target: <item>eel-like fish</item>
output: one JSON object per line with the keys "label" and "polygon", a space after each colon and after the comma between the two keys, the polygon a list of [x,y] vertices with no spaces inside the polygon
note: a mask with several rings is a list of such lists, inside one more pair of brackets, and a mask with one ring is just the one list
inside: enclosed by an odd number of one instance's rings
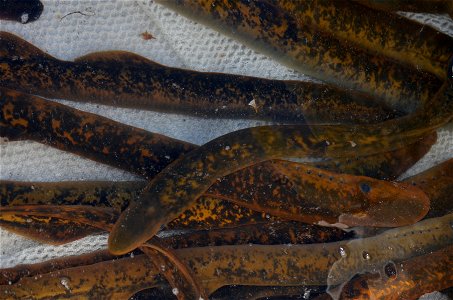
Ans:
{"label": "eel-like fish", "polygon": [[53,98],[95,102],[110,105],[188,114],[202,117],[249,118],[279,121],[290,123],[303,123],[306,119],[318,123],[366,123],[377,122],[403,115],[395,108],[388,107],[369,96],[348,90],[344,91],[329,85],[310,82],[275,80],[219,73],[206,73],[168,67],[158,64],[136,54],[118,51],[94,53],[77,59],[73,62],[61,61],[49,55],[18,37],[6,32],[0,32],[0,85],[22,92]]}
{"label": "eel-like fish", "polygon": [[387,11],[407,11],[411,12],[432,13],[438,13],[443,14],[448,13],[453,19],[453,2],[449,0],[419,0],[415,1],[399,0],[354,0],[354,1],[366,6],[376,9]]}
{"label": "eel-like fish", "polygon": [[[205,246],[254,243],[261,244],[275,244],[327,242],[346,239],[355,236],[353,231],[348,232],[332,227],[324,227],[282,220],[270,216],[261,218],[259,213],[250,212],[251,217],[247,219],[247,213],[238,221],[234,218],[226,218],[218,224],[205,223],[197,228],[187,226],[184,222],[187,218],[183,216],[172,221],[165,229],[177,229],[190,232],[182,233],[167,239],[162,237],[162,243],[172,248],[200,247]],[[112,209],[87,206],[68,205],[64,206],[58,205],[34,205],[4,208],[0,209],[0,226],[14,232],[45,243],[57,245],[66,243],[91,234],[103,231],[110,231],[119,214]],[[207,212],[205,218],[209,216],[225,217],[215,211]],[[229,214],[237,213],[241,216],[241,212],[233,211]]]}
{"label": "eel-like fish", "polygon": [[44,7],[40,0],[2,0],[0,3],[0,19],[7,20],[15,21],[24,24],[38,20],[42,12]]}
{"label": "eel-like fish", "polygon": [[[243,245],[189,248],[173,250],[175,255],[190,271],[202,289],[208,294],[223,286],[236,284],[267,286],[326,285],[324,284],[336,285],[346,282],[357,273],[378,272],[391,262],[397,263],[453,245],[453,214],[442,217],[424,220],[413,225],[391,229],[377,236],[363,239],[330,243],[303,245]],[[33,277],[25,277],[15,284],[0,286],[1,295],[17,295],[25,297],[31,294],[38,298],[56,296],[64,294],[70,296],[72,292],[76,295],[92,291],[95,279],[104,292],[112,292],[111,280],[119,280],[116,286],[150,283],[145,280],[141,281],[131,280],[130,271],[136,269],[139,275],[146,271],[148,280],[155,279],[155,268],[145,261],[144,256],[136,255],[133,260],[138,263],[123,269],[119,267],[109,273],[100,263],[83,268],[68,269]],[[70,282],[66,282],[71,288],[61,282],[62,278],[70,278]],[[115,260],[107,263],[120,263],[131,258]],[[100,278],[96,276],[101,272],[106,277]],[[81,282],[81,277],[88,278]]]}
{"label": "eel-like fish", "polygon": [[449,246],[440,250],[397,263],[389,262],[379,274],[366,274],[354,278],[343,287],[340,299],[370,299],[395,300],[399,299],[403,300],[416,299],[425,294],[444,289],[453,286],[453,273],[451,269],[453,264],[453,246]]}
{"label": "eel-like fish", "polygon": [[52,259],[53,260],[32,264],[22,264],[9,268],[0,269],[0,285],[4,285],[16,283],[23,277],[32,277],[60,270],[67,268],[76,267],[84,265],[89,265],[105,261],[111,260],[115,258],[119,258],[122,256],[114,256],[106,250],[100,250],[75,256],[69,256]]}
{"label": "eel-like fish", "polygon": [[415,142],[423,135],[448,122],[453,117],[453,85],[447,80],[429,106],[412,115],[374,125],[349,126],[306,126],[302,125],[264,126],[240,130],[215,139],[192,151],[169,166],[155,177],[137,200],[124,211],[115,225],[109,237],[109,249],[115,254],[121,254],[134,249],[157,233],[160,227],[175,218],[194,203],[217,179],[241,169],[267,160],[291,157],[301,157],[311,159],[318,159],[367,155],[394,150],[402,147],[406,144]]}
{"label": "eel-like fish", "polygon": [[[220,200],[225,200],[246,208],[259,212],[264,212],[283,219],[315,224],[341,224],[346,227],[361,226],[390,227],[408,225],[416,222],[425,216],[430,206],[430,201],[422,190],[410,184],[377,180],[369,177],[341,174],[325,171],[301,164],[282,161],[269,161],[235,172],[217,180],[202,196]],[[112,206],[109,202],[118,201],[121,206],[117,211],[123,210],[144,188],[144,183],[135,182],[118,184],[97,182],[91,183],[31,183],[25,184],[10,182],[3,182],[0,186],[2,193],[2,203],[6,205],[29,205],[45,203],[52,205],[70,203],[73,198],[78,199],[76,205],[91,205],[98,209],[100,202]],[[17,212],[18,208],[2,207],[0,211],[4,213],[9,210]],[[113,216],[104,215],[101,219],[105,222],[111,222]],[[85,218],[95,219],[88,214]],[[25,206],[25,210],[34,208]],[[97,200],[95,194],[100,196]],[[58,213],[51,215],[57,217]],[[103,214],[98,212],[99,217]]]}
{"label": "eel-like fish", "polygon": [[430,203],[430,209],[426,217],[430,218],[442,216],[444,214],[453,212],[453,203],[452,199],[453,191],[453,158],[452,158],[419,174],[415,175],[404,180],[406,182],[419,187],[428,195],[428,198],[432,200]]}
{"label": "eel-like fish", "polygon": [[[61,104],[7,89],[0,89],[0,135],[13,139],[23,139],[27,138],[107,164],[133,172],[147,178],[151,178],[178,157],[185,153],[195,149],[195,145],[169,138],[137,128],[130,126],[96,115],[78,110]],[[430,133],[429,136],[410,145],[405,145],[401,149],[372,156],[349,158],[341,158],[331,161],[313,162],[316,166],[334,171],[385,179],[395,179],[422,157],[435,141],[435,133]]]}
{"label": "eel-like fish", "polygon": [[35,276],[21,278],[17,283],[4,285],[0,286],[2,295],[2,299],[59,299],[63,298],[70,299],[128,299],[140,290],[157,286],[163,283],[163,279],[160,275],[149,258],[144,255],[138,255],[134,257],[128,257],[100,262],[88,265],[84,265],[61,269],[48,273],[40,273]]}
{"label": "eel-like fish", "polygon": [[294,17],[268,1],[255,1],[241,0],[237,1],[221,0],[166,0],[157,2],[197,21],[203,23],[240,41],[259,52],[270,56],[281,63],[296,70],[324,81],[331,84],[373,95],[391,107],[406,112],[414,111],[419,105],[433,96],[446,78],[439,79],[433,74],[421,71],[407,64],[398,62],[380,54],[372,53],[353,44],[336,39],[333,35],[301,23]]}
{"label": "eel-like fish", "polygon": [[[445,66],[453,51],[453,38],[430,27],[389,12],[375,10],[350,1],[320,0],[297,1],[285,0],[270,0],[271,3],[294,17],[301,27],[309,26],[317,30],[331,34],[338,40],[347,41],[359,47],[363,47],[369,51],[381,54],[392,58],[397,61],[409,64],[416,68],[425,70],[436,75],[441,79],[447,78]],[[431,3],[430,7],[434,8],[443,5],[449,5],[453,9],[452,1],[439,0],[431,1],[370,1],[366,0],[360,2],[373,2],[378,5],[388,3],[399,5],[406,3],[408,7],[413,6],[421,6],[422,2]]]}
{"label": "eel-like fish", "polygon": [[160,172],[164,167],[183,154],[195,149],[195,145],[130,126],[117,126],[119,123],[97,115],[70,109],[66,106],[37,97],[6,89],[0,87],[0,135],[15,138],[27,138],[98,161],[128,170],[149,178]]}

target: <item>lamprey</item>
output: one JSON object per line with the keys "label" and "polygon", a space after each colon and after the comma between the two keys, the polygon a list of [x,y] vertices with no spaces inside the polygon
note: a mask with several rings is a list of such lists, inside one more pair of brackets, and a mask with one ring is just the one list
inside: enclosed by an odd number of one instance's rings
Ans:
{"label": "lamprey", "polygon": [[421,173],[406,179],[403,181],[419,187],[425,192],[431,201],[430,204],[430,209],[426,217],[438,217],[444,215],[444,214],[453,212],[453,202],[451,198],[453,194],[453,159],[450,159]]}
{"label": "lamprey", "polygon": [[31,94],[78,101],[88,101],[110,105],[180,113],[205,117],[251,118],[298,123],[303,123],[305,119],[320,123],[374,123],[400,116],[402,112],[378,103],[373,97],[350,91],[343,91],[335,87],[323,84],[295,81],[282,81],[219,73],[205,73],[168,67],[164,66],[132,53],[118,51],[94,53],[69,62],[58,60],[12,34],[0,32],[0,85],[5,87]]}
{"label": "lamprey", "polygon": [[[409,64],[418,69],[423,69],[436,75],[442,80],[446,78],[446,71],[445,67],[448,63],[449,58],[453,51],[453,38],[430,27],[389,12],[377,11],[350,1],[320,0],[297,1],[283,0],[270,0],[272,4],[293,16],[301,28],[310,27],[325,33],[333,35],[336,39],[349,42],[358,47],[366,48],[369,52],[385,55],[392,58],[396,61]],[[453,2],[445,0],[428,1],[424,0],[410,1],[373,1],[365,0],[357,2],[367,2],[372,3],[376,6],[394,5],[399,10],[404,7],[415,7],[424,5],[433,9],[449,6],[453,13]]]}
{"label": "lamprey", "polygon": [[[0,89],[1,96],[0,109],[0,134],[11,139],[23,139],[27,138],[107,164],[133,172],[147,178],[151,178],[178,157],[191,150],[196,149],[195,145],[169,138],[137,128],[116,122],[106,118],[82,111],[60,104],[6,89]],[[427,137],[412,144],[405,145],[400,149],[370,156],[350,158],[350,157],[339,158],[331,161],[319,161],[308,163],[337,172],[344,172],[355,175],[362,175],[385,179],[394,179],[400,175],[427,152],[435,140],[435,133],[430,133]]]}
{"label": "lamprey", "polygon": [[[165,229],[175,229],[191,231],[162,239],[162,243],[172,248],[198,247],[212,245],[248,244],[252,243],[263,244],[294,243],[294,244],[335,241],[353,237],[354,231],[347,232],[334,228],[311,225],[294,222],[289,222],[269,216],[263,216],[259,213],[245,209],[245,214],[239,210],[229,211],[230,217],[226,214],[221,215],[215,210],[211,212],[206,211],[205,219],[215,216],[221,219],[219,223],[204,223],[198,227],[190,226],[193,222],[187,222],[187,216],[191,210],[185,212],[182,216],[172,221]],[[102,231],[110,231],[119,214],[110,208],[95,208],[88,206],[66,205],[33,205],[31,206],[19,206],[0,209],[0,226],[17,233],[42,242],[57,245],[66,243],[88,235]]]}
{"label": "lamprey", "polygon": [[136,256],[110,260],[92,264],[66,268],[48,273],[39,274],[39,276],[25,277],[21,278],[18,282],[11,285],[1,285],[0,289],[3,299],[42,299],[70,297],[77,299],[128,299],[140,290],[157,286],[164,282],[152,263],[145,255],[138,255]]}
{"label": "lamprey", "polygon": [[19,22],[24,24],[38,20],[42,12],[44,7],[40,0],[29,0],[25,1],[21,0],[4,0],[0,2],[0,19],[14,21]]}
{"label": "lamprey", "polygon": [[155,177],[136,201],[124,211],[115,225],[109,237],[109,249],[115,254],[121,254],[134,249],[156,234],[160,227],[169,222],[189,207],[213,184],[221,177],[241,169],[266,160],[291,157],[301,157],[309,159],[323,159],[367,155],[394,150],[419,140],[421,136],[451,120],[453,107],[453,96],[451,83],[447,81],[428,107],[424,108],[419,113],[374,125],[349,126],[309,126],[299,125],[265,126],[245,129],[224,135],[207,143],[176,161]]}
{"label": "lamprey", "polygon": [[84,265],[90,265],[120,257],[111,255],[107,250],[98,250],[90,253],[74,256],[69,256],[60,258],[56,258],[51,260],[33,264],[23,264],[8,268],[0,269],[0,285],[12,284],[18,282],[23,277],[33,277],[38,275],[52,272],[67,268],[76,267]]}
{"label": "lamprey", "polygon": [[[334,285],[344,283],[358,273],[381,271],[390,262],[397,263],[444,248],[453,244],[453,215],[447,215],[443,217],[424,220],[413,225],[391,229],[374,237],[356,240],[304,245],[243,245],[189,248],[173,250],[176,257],[187,267],[202,289],[208,294],[223,286],[237,284],[244,285],[277,286],[323,285],[327,283]],[[137,255],[133,257],[134,265],[125,263],[130,257],[106,263],[106,267],[110,264],[121,264],[125,267],[114,268],[115,272],[110,272],[100,264],[61,270],[56,273],[49,273],[36,277],[25,277],[15,284],[0,286],[1,295],[32,295],[44,297],[57,296],[61,293],[79,293],[91,291],[94,280],[102,280],[104,292],[112,292],[110,280],[122,278],[115,286],[119,287],[136,282],[150,285],[150,281],[130,281],[131,270],[137,270],[137,275],[146,273],[148,280],[156,280],[153,266],[148,263],[143,255]],[[69,284],[70,292],[61,283],[61,278],[70,278]],[[103,279],[96,276],[101,272],[108,275]],[[88,276],[89,280],[81,281],[80,278]]]}
{"label": "lamprey", "polygon": [[380,274],[365,274],[353,279],[343,287],[340,299],[417,299],[424,294],[442,290],[453,286],[453,274],[450,269],[453,264],[453,246],[449,246],[434,252],[412,258],[399,263],[389,262],[380,272]]}
{"label": "lamprey", "polygon": [[229,36],[291,68],[324,81],[331,84],[373,95],[379,100],[393,108],[407,113],[415,110],[422,103],[430,99],[437,91],[445,77],[438,79],[435,75],[418,70],[414,67],[378,54],[372,53],[353,44],[336,39],[332,34],[324,32],[298,21],[296,16],[291,15],[268,1],[254,1],[242,0],[238,1],[218,0],[166,0],[157,2],[174,10],[183,15],[205,24]]}
{"label": "lamprey", "polygon": [[[301,164],[282,161],[269,161],[235,172],[217,180],[202,196],[211,198],[219,203],[224,200],[258,212],[264,212],[284,219],[312,223],[338,223],[346,227],[361,226],[394,227],[411,224],[421,219],[427,212],[430,206],[428,198],[420,189],[409,184],[377,180],[367,177],[333,173]],[[99,207],[114,207],[118,212],[125,209],[146,185],[142,182],[129,182],[111,183],[107,182],[45,183],[0,182],[0,194],[4,205],[12,206],[23,205],[23,215],[32,208],[36,214],[39,210],[32,205],[58,204],[89,205]],[[111,222],[113,217],[111,214],[101,217],[102,213],[100,210],[97,215],[104,221]],[[0,212],[19,212],[19,208],[3,207]],[[75,222],[82,210],[74,209]],[[94,219],[87,210],[84,214],[86,219]],[[206,211],[206,216],[213,215]],[[50,216],[45,213],[40,216]],[[57,218],[58,214],[51,215]],[[411,209],[405,209],[409,205]],[[100,224],[100,228],[106,228]]]}
{"label": "lamprey", "polygon": [[442,14],[447,13],[453,18],[453,2],[446,0],[419,0],[415,1],[397,0],[354,0],[354,1],[372,8],[387,11],[404,11],[415,12],[434,13],[438,13]]}
{"label": "lamprey", "polygon": [[130,126],[117,126],[121,124],[111,120],[97,115],[73,109],[61,104],[45,100],[41,98],[6,89],[0,87],[0,132],[1,136],[25,138],[30,139],[98,161],[128,170],[146,177],[152,177],[180,155],[195,149],[195,145]]}

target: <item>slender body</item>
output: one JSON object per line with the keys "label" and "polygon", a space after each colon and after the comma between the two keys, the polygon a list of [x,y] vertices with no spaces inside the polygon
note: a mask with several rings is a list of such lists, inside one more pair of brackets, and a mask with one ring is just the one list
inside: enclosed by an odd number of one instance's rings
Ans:
{"label": "slender body", "polygon": [[93,53],[70,62],[58,60],[12,34],[0,31],[0,85],[5,87],[31,94],[77,101],[88,101],[110,105],[188,114],[202,117],[247,118],[271,120],[289,123],[303,123],[306,119],[316,123],[374,123],[402,115],[397,109],[378,103],[372,96],[350,91],[343,91],[330,85],[307,82],[285,81],[217,73],[206,73],[168,67],[164,66],[132,53],[117,51]]}
{"label": "slender body", "polygon": [[423,255],[398,263],[389,263],[380,274],[366,274],[353,279],[343,288],[340,299],[399,299],[403,300],[412,299],[417,299],[424,294],[442,290],[453,286],[453,274],[450,269],[453,264],[453,246],[449,246],[437,251]]}
{"label": "slender body", "polygon": [[243,0],[239,1],[217,0],[187,0],[181,1],[172,0],[158,2],[198,22],[204,23],[260,52],[273,58],[283,64],[300,72],[317,78],[331,84],[373,95],[391,107],[406,112],[411,112],[433,96],[445,78],[439,79],[433,74],[423,72],[404,63],[399,63],[380,54],[374,54],[351,43],[346,43],[336,38],[331,34],[298,22],[296,17],[294,17],[268,1],[251,1]]}
{"label": "slender body", "polygon": [[240,169],[266,160],[289,157],[318,158],[329,158],[368,155],[397,149],[420,138],[427,133],[451,119],[453,107],[453,94],[451,90],[450,82],[446,82],[434,99],[431,106],[425,108],[418,114],[380,124],[357,127],[337,126],[266,126],[244,129],[220,137],[209,142],[175,162],[154,178],[138,199],[124,211],[115,225],[109,237],[109,250],[116,254],[122,254],[137,247],[156,233],[162,224],[166,224],[195,202],[217,179]]}
{"label": "slender body", "polygon": [[415,7],[439,10],[448,6],[453,9],[452,1],[442,0],[427,1],[423,0],[409,1],[371,1],[367,0],[361,1],[346,1],[324,0],[293,1],[287,0],[270,0],[276,7],[280,8],[295,18],[301,28],[310,27],[332,35],[340,41],[347,41],[370,52],[390,57],[399,62],[410,64],[413,68],[421,69],[434,74],[441,79],[446,78],[446,71],[445,67],[453,50],[453,38],[426,25],[386,11],[374,10],[359,4],[368,4],[375,7],[380,6],[394,6],[395,10],[404,10],[412,6],[414,11]]}
{"label": "slender body", "polygon": [[[373,179],[368,177],[334,173],[296,163],[281,161],[269,161],[243,169],[219,179],[207,190],[203,193],[202,197],[209,197],[220,203],[224,200],[258,212],[264,212],[284,219],[299,221],[306,223],[340,223],[347,227],[360,226],[391,227],[412,224],[419,220],[427,213],[430,206],[428,197],[418,188],[406,183],[390,182]],[[124,210],[140,193],[145,187],[145,182],[123,182],[119,183],[99,182],[51,183],[30,183],[0,182],[0,189],[2,197],[2,203],[10,208],[0,208],[2,212],[19,210],[15,206],[22,205],[26,211],[32,209],[37,212],[35,205],[87,205],[96,206],[93,210],[105,207],[115,208],[117,212]],[[108,223],[112,221],[113,215],[105,216],[100,219]],[[93,219],[87,211],[85,219]],[[102,214],[99,210],[98,217]],[[405,209],[409,205],[411,209]]]}
{"label": "slender body", "polygon": [[195,149],[195,145],[130,126],[118,126],[120,123],[97,115],[73,109],[61,104],[45,100],[41,98],[2,88],[0,88],[0,132],[2,136],[27,138],[47,144],[57,148],[79,154],[96,161],[102,162],[134,172],[149,178],[155,175],[171,162],[181,155]]}
{"label": "slender body", "polygon": [[420,188],[424,191],[431,200],[430,209],[426,217],[438,217],[448,213],[453,212],[453,201],[451,201],[451,196],[453,192],[453,159],[450,159],[421,173],[405,179],[404,181]]}
{"label": "slender body", "polygon": [[[0,103],[0,135],[13,139],[31,139],[63,150],[72,152],[94,160],[133,172],[147,178],[151,178],[178,157],[198,147],[194,145],[113,121],[109,119],[53,102],[7,89],[3,89]],[[386,179],[393,179],[401,174],[427,152],[435,140],[435,134],[430,133],[428,137],[422,140],[418,140],[412,145],[405,145],[397,150],[366,157],[346,158],[339,158],[332,161],[317,161],[312,163],[318,166],[336,172],[345,172],[351,174],[368,176]]]}
{"label": "slender body", "polygon": [[[413,225],[389,230],[374,237],[363,239],[322,244],[298,245],[242,245],[192,248],[173,250],[176,257],[187,267],[202,289],[208,294],[223,286],[236,284],[265,286],[294,285],[335,285],[345,282],[358,273],[380,270],[390,262],[401,262],[418,255],[423,255],[432,251],[436,251],[453,244],[452,214],[443,217],[425,220]],[[154,267],[145,262],[144,256],[134,256],[137,265],[128,264],[109,271],[100,264],[63,270],[56,274],[49,273],[35,278],[27,277],[12,285],[0,286],[1,295],[18,295],[24,297],[32,293],[38,298],[57,296],[63,293],[69,295],[91,291],[93,282],[101,282],[106,287],[101,290],[105,293],[111,292],[111,282],[118,281],[115,286],[135,286],[131,283],[149,284],[149,281],[141,281],[130,280],[133,269],[147,274],[148,280],[155,278]],[[71,291],[67,291],[61,283],[61,277],[70,279]],[[128,259],[105,263],[106,267],[113,263],[119,264]],[[100,271],[107,276],[103,278],[97,278]],[[89,280],[82,281],[78,278],[87,276]]]}

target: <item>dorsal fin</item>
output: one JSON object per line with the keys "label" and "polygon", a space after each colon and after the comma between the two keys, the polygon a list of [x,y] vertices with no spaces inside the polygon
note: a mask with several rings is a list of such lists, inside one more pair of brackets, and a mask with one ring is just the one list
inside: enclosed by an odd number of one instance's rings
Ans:
{"label": "dorsal fin", "polygon": [[37,58],[55,58],[46,53],[40,49],[36,47],[30,43],[15,35],[10,33],[1,31],[0,34],[0,57],[9,57],[7,58],[17,57],[22,59]]}
{"label": "dorsal fin", "polygon": [[113,51],[104,51],[91,53],[75,59],[74,62],[88,62],[93,63],[97,62],[110,63],[123,63],[143,64],[156,65],[160,65],[144,57],[130,52],[124,51],[119,51],[115,50]]}

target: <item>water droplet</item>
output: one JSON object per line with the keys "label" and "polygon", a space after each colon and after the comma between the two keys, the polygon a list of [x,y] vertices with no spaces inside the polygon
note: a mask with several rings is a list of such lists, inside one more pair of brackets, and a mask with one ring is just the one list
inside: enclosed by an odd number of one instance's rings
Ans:
{"label": "water droplet", "polygon": [[25,13],[21,15],[21,23],[23,24],[27,23],[29,19],[29,14],[27,13]]}
{"label": "water droplet", "polygon": [[70,279],[66,277],[62,277],[60,281],[60,282],[64,287],[65,289],[70,290],[70,284],[69,286],[70,280]]}
{"label": "water droplet", "polygon": [[344,258],[347,257],[347,253],[346,249],[342,246],[340,246],[339,250],[340,256]]}
{"label": "water droplet", "polygon": [[370,260],[371,258],[370,254],[368,252],[364,251],[362,253],[362,257],[366,260]]}

